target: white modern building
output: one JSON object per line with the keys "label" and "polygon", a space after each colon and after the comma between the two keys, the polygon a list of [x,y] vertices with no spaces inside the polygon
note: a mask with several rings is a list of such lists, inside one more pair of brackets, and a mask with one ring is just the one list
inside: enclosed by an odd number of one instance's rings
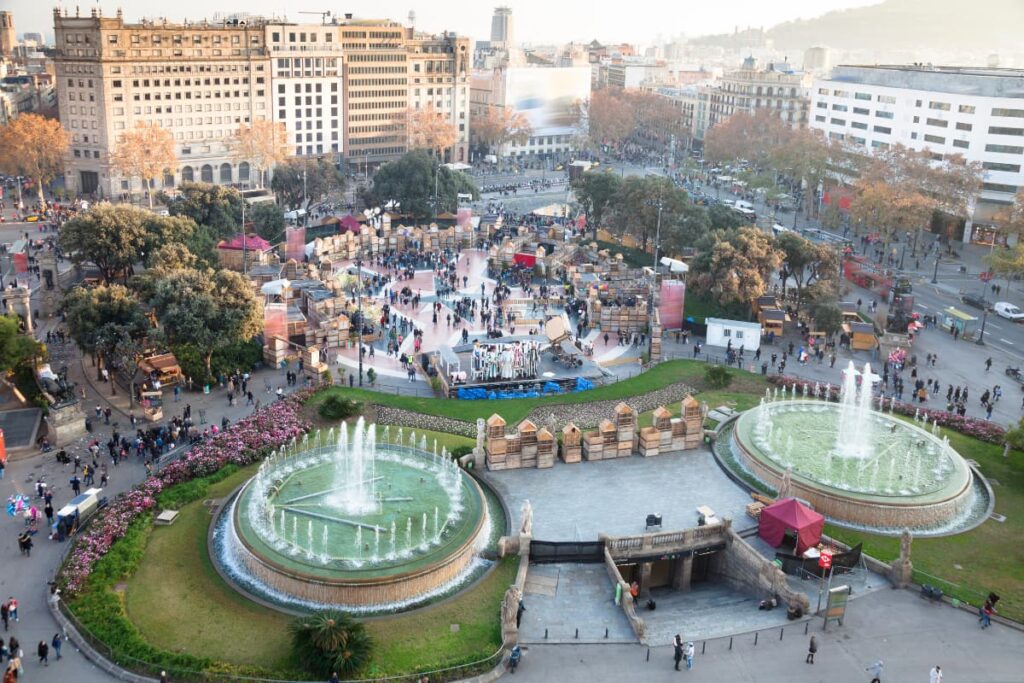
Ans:
{"label": "white modern building", "polygon": [[707,346],[730,348],[738,351],[741,347],[746,351],[756,351],[760,345],[762,328],[758,323],[725,319],[707,318],[705,322],[707,326],[706,341]]}
{"label": "white modern building", "polygon": [[992,229],[991,216],[1013,202],[1015,194],[1024,183],[1024,70],[920,66],[837,66],[828,78],[816,80],[812,89],[810,126],[867,153],[899,144],[918,150],[928,150],[937,158],[957,154],[982,164],[985,174],[983,188],[975,204],[973,215],[965,224],[962,238],[965,242],[990,243],[1003,239]]}

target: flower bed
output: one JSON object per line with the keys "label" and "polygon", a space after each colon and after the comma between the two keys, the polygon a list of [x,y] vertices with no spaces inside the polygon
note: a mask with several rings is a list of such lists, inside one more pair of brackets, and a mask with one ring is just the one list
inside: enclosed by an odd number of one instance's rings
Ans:
{"label": "flower bed", "polygon": [[116,541],[124,536],[133,521],[156,507],[158,495],[166,488],[213,474],[228,464],[243,466],[260,460],[272,450],[292,440],[308,429],[308,424],[300,417],[300,408],[307,395],[302,392],[273,403],[230,426],[218,436],[194,446],[185,456],[114,499],[75,540],[68,557],[59,574],[59,581],[66,598],[71,598],[84,588],[86,581],[99,559],[108,553]]}
{"label": "flower bed", "polygon": [[[916,403],[909,403],[897,401],[893,409],[894,413],[910,417],[919,416],[936,422],[941,426],[989,443],[1004,444],[1006,430],[993,422],[984,419],[962,416],[945,410],[928,408]],[[790,389],[797,386],[796,396],[803,396],[803,389],[806,384],[808,396],[813,396],[815,385],[797,377],[773,375],[768,377],[769,384]],[[839,401],[840,387],[826,383],[818,383],[818,398],[835,402]],[[888,409],[890,399],[886,399],[885,404]]]}

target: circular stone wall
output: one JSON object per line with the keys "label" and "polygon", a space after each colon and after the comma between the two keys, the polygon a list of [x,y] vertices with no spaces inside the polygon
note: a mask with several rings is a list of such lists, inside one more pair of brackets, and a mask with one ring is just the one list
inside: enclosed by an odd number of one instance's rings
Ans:
{"label": "circular stone wall", "polygon": [[939,438],[914,424],[874,411],[869,414],[875,443],[872,456],[863,458],[844,457],[835,452],[840,406],[823,401],[774,401],[745,412],[731,425],[731,449],[737,461],[759,480],[778,491],[787,468],[791,471],[791,495],[807,500],[819,512],[836,522],[870,528],[898,529],[905,527],[920,529],[941,528],[970,513],[975,502],[972,471],[963,458]]}
{"label": "circular stone wall", "polygon": [[257,489],[255,477],[244,485],[225,514],[229,514],[223,546],[236,570],[246,573],[246,583],[267,587],[267,594],[283,595],[297,602],[341,606],[384,608],[414,602],[452,583],[471,568],[479,542],[486,539],[488,515],[484,494],[474,479],[457,468],[443,468],[447,477],[458,478],[442,487],[437,478],[438,458],[414,449],[378,446],[374,475],[379,481],[377,506],[357,516],[340,513],[327,500],[337,478],[336,463],[314,449],[292,457],[301,466],[277,476],[268,502],[273,506],[272,535],[258,529],[251,513]]}

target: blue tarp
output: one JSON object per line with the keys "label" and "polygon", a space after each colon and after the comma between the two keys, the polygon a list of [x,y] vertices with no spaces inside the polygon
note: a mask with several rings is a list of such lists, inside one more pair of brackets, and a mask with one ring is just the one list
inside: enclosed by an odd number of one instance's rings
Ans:
{"label": "blue tarp", "polygon": [[[482,388],[459,388],[457,392],[457,398],[463,400],[493,400],[527,398],[535,398],[545,395],[551,395],[564,393],[563,389],[555,382],[548,381],[543,384],[540,392],[534,390],[526,391],[488,391]],[[585,378],[579,377],[572,392],[586,391],[594,388],[594,384]]]}

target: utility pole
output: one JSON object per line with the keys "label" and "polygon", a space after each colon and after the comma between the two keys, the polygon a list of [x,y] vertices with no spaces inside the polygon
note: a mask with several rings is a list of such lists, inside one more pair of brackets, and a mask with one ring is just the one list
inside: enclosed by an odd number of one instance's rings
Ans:
{"label": "utility pole", "polygon": [[247,253],[245,219],[245,206],[246,202],[243,196],[242,200],[241,215],[242,248],[243,256],[242,270],[243,276],[247,271]]}
{"label": "utility pole", "polygon": [[308,225],[308,209],[307,186],[307,170],[304,162],[303,171],[303,209],[304,213],[303,218],[303,225],[304,227]]}
{"label": "utility pole", "polygon": [[362,341],[364,325],[362,309],[362,248],[361,246],[356,259],[357,271],[357,306],[359,323],[359,327],[357,333],[357,348],[359,381],[359,386],[363,387],[363,350]]}

